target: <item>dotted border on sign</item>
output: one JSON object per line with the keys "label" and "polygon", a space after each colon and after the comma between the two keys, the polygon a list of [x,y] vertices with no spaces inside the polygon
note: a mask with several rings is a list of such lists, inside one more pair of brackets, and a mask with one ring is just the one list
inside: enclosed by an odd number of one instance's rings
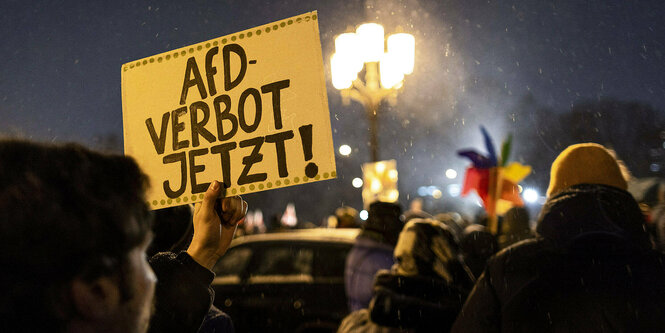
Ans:
{"label": "dotted border on sign", "polygon": [[[305,184],[305,183],[322,180],[332,179],[337,177],[336,171],[321,173],[312,178],[304,176],[296,176],[292,178],[284,178],[278,179],[273,182],[254,183],[244,186],[235,187],[227,189],[227,195],[236,195],[243,194],[248,191],[263,190],[284,187],[291,185]],[[154,200],[148,204],[153,208],[160,208],[173,203],[180,204],[184,204],[204,199],[204,193],[192,195],[189,194],[174,198]]]}
{"label": "dotted border on sign", "polygon": [[143,66],[144,67],[149,64],[160,63],[186,56],[188,53],[192,54],[215,46],[228,44],[229,40],[233,42],[247,38],[257,37],[275,31],[279,30],[294,24],[298,24],[303,22],[316,21],[318,18],[317,14],[305,14],[301,17],[291,18],[276,22],[271,25],[266,25],[234,34],[188,46],[180,49],[174,50],[158,55],[124,64],[123,71],[126,71]]}

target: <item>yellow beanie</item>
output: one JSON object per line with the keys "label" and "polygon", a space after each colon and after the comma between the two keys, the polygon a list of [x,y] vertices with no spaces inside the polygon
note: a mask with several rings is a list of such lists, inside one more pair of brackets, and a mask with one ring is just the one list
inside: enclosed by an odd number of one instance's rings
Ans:
{"label": "yellow beanie", "polygon": [[550,184],[546,195],[549,197],[571,186],[579,184],[599,184],[612,186],[625,190],[627,189],[627,183],[622,174],[619,166],[616,160],[613,156],[604,146],[593,143],[583,143],[569,146],[556,158],[551,167]]}

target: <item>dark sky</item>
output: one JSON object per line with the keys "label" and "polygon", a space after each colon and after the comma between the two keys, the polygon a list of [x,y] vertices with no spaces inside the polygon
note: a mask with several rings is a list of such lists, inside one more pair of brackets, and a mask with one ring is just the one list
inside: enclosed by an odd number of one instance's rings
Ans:
{"label": "dark sky", "polygon": [[[479,124],[485,124],[498,140],[505,135],[506,114],[526,95],[532,95],[538,104],[563,113],[577,103],[605,98],[646,103],[661,111],[665,110],[665,24],[665,1],[575,1],[461,1],[360,1],[23,1],[1,0],[0,5],[0,49],[4,52],[0,69],[0,135],[12,135],[47,141],[76,141],[93,147],[108,137],[122,138],[120,67],[123,63],[313,10],[318,10],[322,44],[335,146],[346,143],[358,149],[351,158],[337,159],[341,179],[248,197],[257,205],[266,205],[269,214],[291,200],[303,191],[326,193],[303,204],[316,206],[305,218],[316,221],[342,203],[360,206],[360,194],[350,189],[350,180],[360,175],[360,163],[367,161],[367,127],[362,108],[357,104],[343,107],[338,93],[329,82],[329,57],[333,50],[334,36],[364,21],[374,20],[386,25],[386,32],[393,32],[398,25],[416,37],[417,54],[414,74],[409,76],[395,107],[384,107],[381,114],[381,158],[398,158],[403,200],[419,186],[442,183],[442,170],[450,166],[461,171],[466,162],[454,156],[454,149],[480,146]],[[458,130],[452,139],[445,129],[452,125]],[[390,128],[403,128],[397,135]]]}

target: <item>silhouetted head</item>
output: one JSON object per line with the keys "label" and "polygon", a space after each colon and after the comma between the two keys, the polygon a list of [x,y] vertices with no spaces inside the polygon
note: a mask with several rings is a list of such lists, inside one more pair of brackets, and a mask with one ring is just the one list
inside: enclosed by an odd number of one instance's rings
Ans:
{"label": "silhouetted head", "polygon": [[401,218],[401,209],[398,204],[385,202],[374,202],[369,206],[368,218],[363,228],[364,230],[368,230],[380,234],[385,242],[393,246],[397,243],[398,236],[404,225]]}
{"label": "silhouetted head", "polygon": [[413,219],[407,223],[400,234],[399,239],[394,251],[396,262],[393,270],[402,275],[411,276],[415,275],[440,277],[451,284],[460,284],[473,278],[467,272],[466,266],[461,258],[460,250],[453,233],[445,224],[433,219]]}
{"label": "silhouetted head", "polygon": [[[73,325],[86,325],[111,331],[140,332],[145,330],[149,318],[155,279],[145,259],[145,250],[150,240],[150,215],[143,196],[148,181],[132,159],[121,156],[101,155],[77,145],[51,146],[20,141],[0,141],[0,268],[0,327],[11,329],[2,331],[39,331],[60,332]],[[104,327],[102,321],[111,326]]]}

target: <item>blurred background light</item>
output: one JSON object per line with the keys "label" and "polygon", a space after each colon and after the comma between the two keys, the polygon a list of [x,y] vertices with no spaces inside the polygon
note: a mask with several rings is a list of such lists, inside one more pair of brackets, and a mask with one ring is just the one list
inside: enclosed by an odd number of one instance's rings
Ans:
{"label": "blurred background light", "polygon": [[358,46],[363,62],[375,62],[379,61],[384,53],[384,29],[382,25],[374,23],[366,23],[361,25],[356,29],[356,33],[358,40]]}
{"label": "blurred background light", "polygon": [[363,180],[360,178],[357,177],[353,179],[352,182],[353,187],[357,188],[361,188],[363,185]]}
{"label": "blurred background light", "polygon": [[344,144],[339,147],[339,153],[343,156],[348,156],[351,154],[352,150],[352,148],[348,145]]}
{"label": "blurred background light", "polygon": [[530,203],[534,203],[537,202],[539,198],[539,193],[534,189],[528,188],[523,190],[522,196],[526,202]]}
{"label": "blurred background light", "polygon": [[448,194],[452,197],[457,197],[460,195],[461,191],[461,189],[460,185],[456,184],[451,184],[447,186],[447,188]]}

